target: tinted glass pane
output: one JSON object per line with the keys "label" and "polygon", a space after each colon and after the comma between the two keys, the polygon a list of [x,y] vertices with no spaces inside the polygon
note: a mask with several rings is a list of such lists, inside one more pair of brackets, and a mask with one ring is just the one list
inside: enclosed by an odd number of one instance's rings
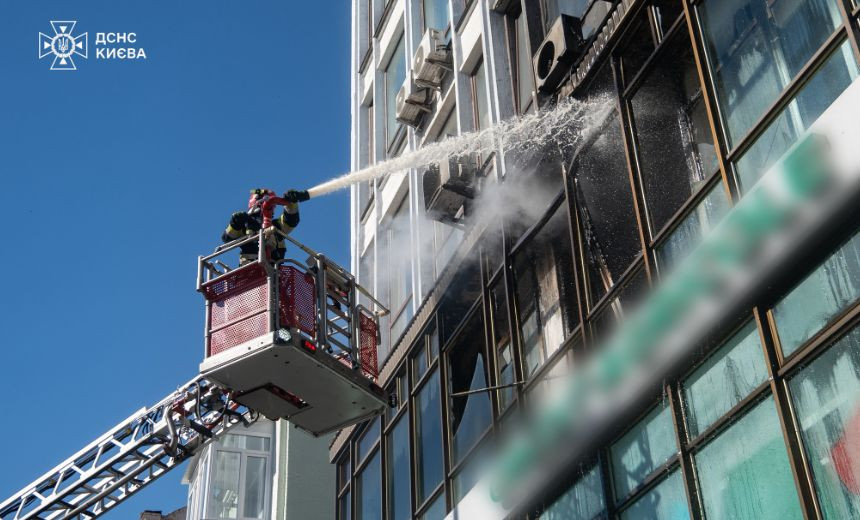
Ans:
{"label": "tinted glass pane", "polygon": [[622,512],[620,517],[624,520],[639,520],[643,519],[662,520],[682,520],[690,518],[688,506],[682,477],[680,472],[676,470],[655,487],[632,504],[632,506]]}
{"label": "tinted glass pane", "polygon": [[639,148],[639,163],[649,214],[652,236],[663,227],[689,197],[703,186],[705,181],[718,167],[717,160],[689,40],[685,37],[675,39],[658,58],[658,64],[650,73],[631,101]]}
{"label": "tinted glass pane", "polygon": [[264,519],[265,509],[265,499],[267,480],[266,458],[250,456],[246,458],[245,481],[245,494],[243,508],[243,515],[246,518],[259,519]]}
{"label": "tinted glass pane", "polygon": [[822,66],[782,112],[777,117],[751,147],[735,164],[741,191],[748,191],[754,184],[788,149],[807,128],[814,122],[858,75],[858,67],[853,57],[849,43],[845,42]]}
{"label": "tinted glass pane", "polygon": [[629,31],[630,36],[628,41],[624,44],[624,48],[621,54],[621,66],[624,83],[627,84],[634,78],[645,62],[652,53],[654,49],[654,41],[647,13],[643,10],[635,24],[635,28]]}
{"label": "tinted glass pane", "polygon": [[485,129],[491,127],[490,118],[490,114],[487,89],[485,66],[482,62],[474,73],[475,101],[475,105],[477,116],[477,129]]}
{"label": "tinted glass pane", "polygon": [[425,512],[424,514],[419,517],[422,520],[444,520],[446,513],[445,496],[443,492],[439,497],[435,499]]}
{"label": "tinted glass pane", "polygon": [[362,435],[356,446],[357,465],[361,461],[366,457],[379,438],[380,432],[380,421],[375,418]]}
{"label": "tinted glass pane", "polygon": [[388,518],[395,520],[407,520],[411,518],[410,511],[411,507],[410,496],[410,476],[408,423],[406,419],[401,419],[392,429],[387,441],[387,459],[389,467],[387,478],[388,492],[387,498],[388,506]]}
{"label": "tinted glass pane", "polygon": [[717,93],[729,140],[736,143],[760,117],[841,22],[836,3],[830,0],[783,0],[776,2],[765,0],[707,0],[699,7]]}
{"label": "tinted glass pane", "polygon": [[590,520],[604,512],[606,506],[603,493],[599,467],[595,466],[578,480],[574,485],[553,503],[540,515],[539,520]]}
{"label": "tinted glass pane", "polygon": [[211,490],[209,498],[209,508],[211,516],[218,519],[233,519],[238,518],[238,507],[241,453],[217,451],[214,458],[211,479]]}
{"label": "tinted glass pane", "polygon": [[386,100],[386,145],[390,145],[395,135],[397,127],[396,114],[396,96],[405,79],[406,66],[405,62],[404,43],[402,36],[397,45],[386,70],[384,79]]}
{"label": "tinted glass pane", "polygon": [[593,302],[597,301],[617,280],[641,250],[624,149],[617,114],[613,113],[604,129],[600,131],[597,138],[578,155],[574,168],[581,222],[584,229],[589,286]]}
{"label": "tinted glass pane", "polygon": [[835,519],[860,518],[860,435],[860,329],[855,329],[843,338],[788,382],[795,406],[802,437],[813,476],[820,506],[825,517]]}
{"label": "tinted glass pane", "polygon": [[448,23],[447,8],[448,4],[448,0],[423,0],[425,28],[431,28],[439,30],[443,30],[447,27]]}
{"label": "tinted glass pane", "polygon": [[610,449],[615,493],[618,499],[624,498],[641,483],[656,469],[669,459],[677,450],[670,408],[664,404],[656,408],[613,445]]}
{"label": "tinted glass pane", "polygon": [[515,392],[514,379],[514,368],[511,349],[509,343],[505,342],[498,350],[499,384],[506,387],[499,390],[498,395],[500,411],[506,409],[513,401]]}
{"label": "tinted glass pane", "polygon": [[717,183],[699,204],[688,213],[678,225],[657,248],[657,255],[661,271],[665,274],[675,267],[700,243],[702,239],[723,217],[730,210],[728,198],[722,183]]}
{"label": "tinted glass pane", "polygon": [[532,100],[531,96],[533,88],[532,57],[528,37],[528,33],[525,16],[521,15],[516,19],[516,45],[517,79],[519,110],[522,112],[528,109]]}
{"label": "tinted glass pane", "polygon": [[378,451],[356,478],[356,520],[382,519],[381,498],[380,473],[380,460]]}
{"label": "tinted glass pane", "polygon": [[690,436],[695,437],[742,400],[767,379],[768,375],[757,329],[754,322],[749,322],[720,348],[684,382],[684,395]]}
{"label": "tinted glass pane", "polygon": [[339,501],[338,512],[338,516],[339,520],[351,520],[351,496],[349,492],[347,492],[341,497]]}
{"label": "tinted glass pane", "polygon": [[[486,388],[490,385],[487,377],[484,350],[484,335],[482,314],[476,313],[456,340],[451,350],[449,357],[451,379],[450,386],[452,394],[467,392]],[[491,419],[491,405],[489,392],[481,392],[451,398],[450,403],[451,416],[452,454],[454,462],[458,462],[477,441],[479,437],[489,426]]]}
{"label": "tinted glass pane", "polygon": [[347,449],[347,454],[338,465],[338,488],[341,489],[347,484],[348,484],[351,477],[351,466]]}
{"label": "tinted glass pane", "polygon": [[471,490],[483,473],[490,454],[489,443],[485,442],[474,451],[464,465],[453,478],[453,491],[454,503],[458,502]]}
{"label": "tinted glass pane", "polygon": [[774,402],[772,397],[757,405],[746,415],[702,449],[695,457],[704,508],[708,518],[737,518],[786,520],[803,517],[800,507]]}
{"label": "tinted glass pane", "polygon": [[441,429],[439,372],[436,370],[419,392],[416,398],[415,428],[417,437],[416,442],[417,483],[418,503],[423,502],[435,489],[442,479],[443,471],[443,459]]}
{"label": "tinted glass pane", "polygon": [[783,354],[788,355],[792,353],[842,311],[860,297],[860,233],[841,247],[774,307],[773,314],[776,322]]}

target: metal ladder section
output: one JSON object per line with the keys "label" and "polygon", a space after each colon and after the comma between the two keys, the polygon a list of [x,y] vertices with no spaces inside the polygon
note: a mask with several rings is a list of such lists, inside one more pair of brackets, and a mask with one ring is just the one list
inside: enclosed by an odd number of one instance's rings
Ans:
{"label": "metal ladder section", "polygon": [[49,519],[90,519],[99,517],[162,476],[199,451],[212,439],[218,437],[238,423],[251,424],[256,418],[256,413],[234,402],[221,388],[198,376],[151,407],[142,409],[114,427],[77,453],[5,501],[0,506],[0,520]]}

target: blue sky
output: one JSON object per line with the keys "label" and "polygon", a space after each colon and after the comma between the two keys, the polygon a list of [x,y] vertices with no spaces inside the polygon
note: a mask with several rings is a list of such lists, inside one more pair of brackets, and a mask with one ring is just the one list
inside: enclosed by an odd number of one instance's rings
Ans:
{"label": "blue sky", "polygon": [[[347,170],[349,163],[349,4],[345,2],[187,0],[179,2],[0,0],[0,169],[4,243],[0,248],[0,270],[4,279],[0,311],[0,365],[3,369],[4,397],[0,406],[0,502],[141,407],[150,405],[194,375],[202,355],[203,299],[194,290],[197,255],[212,250],[232,211],[244,209],[251,187],[306,188]],[[348,194],[343,192],[304,204],[296,238],[344,263],[349,253]],[[90,59],[76,59],[78,71],[51,71],[49,59],[37,59],[38,32],[52,33],[50,20],[77,20],[76,33],[89,32]],[[186,488],[179,483],[182,470],[176,470],[116,509],[108,518],[135,518],[142,509],[171,510],[184,504]],[[95,32],[134,32],[147,60],[95,60]]]}

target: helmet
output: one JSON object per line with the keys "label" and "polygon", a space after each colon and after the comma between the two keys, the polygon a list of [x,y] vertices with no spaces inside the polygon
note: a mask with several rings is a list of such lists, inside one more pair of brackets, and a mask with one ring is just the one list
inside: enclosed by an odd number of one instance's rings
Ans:
{"label": "helmet", "polygon": [[259,210],[262,204],[266,200],[270,197],[276,196],[275,192],[271,190],[262,188],[251,190],[250,197],[248,203],[248,210]]}

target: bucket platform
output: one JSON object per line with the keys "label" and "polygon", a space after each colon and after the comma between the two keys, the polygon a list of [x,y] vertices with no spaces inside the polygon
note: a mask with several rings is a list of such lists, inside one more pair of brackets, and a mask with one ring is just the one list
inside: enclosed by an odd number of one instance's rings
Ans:
{"label": "bucket platform", "polygon": [[[304,263],[290,258],[273,262],[261,255],[261,259],[233,268],[225,262],[226,256],[251,240],[258,240],[259,251],[266,251],[276,229],[270,228],[261,233],[226,244],[208,256],[199,258],[197,287],[206,300],[205,357],[200,366],[200,373],[230,391],[233,399],[271,419],[284,418],[300,428],[318,436],[360,422],[383,412],[389,400],[377,383],[378,371],[379,318],[388,311],[356,282],[349,272],[286,235],[281,236],[309,255]],[[357,303],[361,292],[375,311]]]}

